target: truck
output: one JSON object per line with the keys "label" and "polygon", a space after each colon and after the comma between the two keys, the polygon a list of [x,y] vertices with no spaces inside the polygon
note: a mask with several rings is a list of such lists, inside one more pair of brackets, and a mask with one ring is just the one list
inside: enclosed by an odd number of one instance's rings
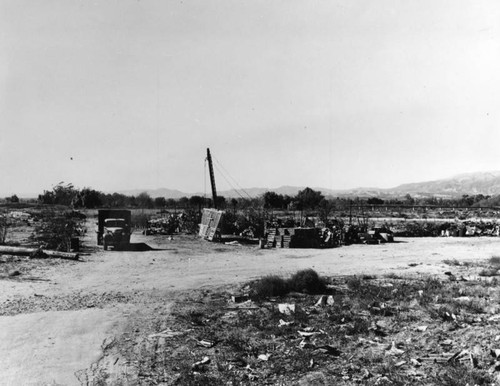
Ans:
{"label": "truck", "polygon": [[131,226],[131,214],[130,210],[114,209],[103,209],[98,211],[97,234],[97,245],[103,245],[104,250],[106,250],[111,246],[115,249],[121,249],[125,248],[130,244]]}

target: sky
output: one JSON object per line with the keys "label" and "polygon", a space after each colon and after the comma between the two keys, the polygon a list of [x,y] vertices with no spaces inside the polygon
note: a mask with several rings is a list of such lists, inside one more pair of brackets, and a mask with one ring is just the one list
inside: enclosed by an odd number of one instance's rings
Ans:
{"label": "sky", "polygon": [[217,188],[303,186],[343,189],[362,187],[390,188],[403,183],[433,180],[467,172],[500,170],[500,2],[493,0],[327,0],[84,0],[0,0],[0,196],[39,194],[62,181],[103,191],[168,188],[190,193],[210,191],[205,160],[207,147],[215,159]]}

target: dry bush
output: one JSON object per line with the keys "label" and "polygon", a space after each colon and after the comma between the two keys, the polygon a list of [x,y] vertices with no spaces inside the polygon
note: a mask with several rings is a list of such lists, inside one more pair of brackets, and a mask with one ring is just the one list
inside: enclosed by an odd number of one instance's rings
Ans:
{"label": "dry bush", "polygon": [[265,299],[271,297],[280,297],[285,295],[290,292],[290,288],[286,280],[279,276],[275,275],[269,275],[251,284],[252,292],[252,298],[258,300]]}
{"label": "dry bush", "polygon": [[292,291],[311,294],[320,294],[325,293],[327,289],[325,280],[318,275],[317,272],[311,269],[297,271],[290,279],[286,280],[279,276],[275,275],[266,276],[261,279],[251,283],[251,297],[255,300],[260,300],[272,297],[281,297],[286,295]]}
{"label": "dry bush", "polygon": [[35,232],[31,238],[43,248],[64,251],[69,251],[71,247],[71,238],[77,236],[80,228],[80,221],[86,217],[78,212],[66,211],[68,212],[63,212],[54,210],[50,210],[45,210],[40,213],[40,221],[35,228]]}
{"label": "dry bush", "polygon": [[326,292],[326,284],[324,280],[312,269],[305,269],[297,272],[289,279],[288,284],[291,289],[295,291],[300,292],[312,294],[320,294]]}

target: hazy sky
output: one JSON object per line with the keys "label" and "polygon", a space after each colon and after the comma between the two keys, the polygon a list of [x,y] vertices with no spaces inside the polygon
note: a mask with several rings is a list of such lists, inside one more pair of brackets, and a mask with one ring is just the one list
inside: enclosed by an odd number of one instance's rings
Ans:
{"label": "hazy sky", "polygon": [[[205,184],[204,161],[207,146],[228,174],[242,187],[274,187],[288,185],[334,188],[352,188],[361,186],[390,187],[403,183],[437,179],[464,172],[500,170],[500,1],[377,0],[271,1],[241,0],[157,0],[58,0],[0,0],[0,195],[39,193],[62,181],[106,191],[134,188],[174,188],[188,192],[203,192]],[[216,177],[219,190],[231,188],[216,168]]]}

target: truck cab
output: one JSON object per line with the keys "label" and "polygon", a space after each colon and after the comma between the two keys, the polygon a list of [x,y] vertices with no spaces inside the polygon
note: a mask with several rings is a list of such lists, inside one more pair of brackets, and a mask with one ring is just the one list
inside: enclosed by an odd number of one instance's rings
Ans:
{"label": "truck cab", "polygon": [[104,250],[107,250],[109,246],[113,246],[115,249],[127,246],[130,242],[130,228],[128,224],[125,219],[117,218],[108,218],[104,220],[103,239],[103,246]]}
{"label": "truck cab", "polygon": [[97,245],[103,245],[104,250],[107,250],[111,245],[114,249],[125,248],[130,244],[131,228],[131,213],[129,210],[109,209],[98,210],[97,235]]}

